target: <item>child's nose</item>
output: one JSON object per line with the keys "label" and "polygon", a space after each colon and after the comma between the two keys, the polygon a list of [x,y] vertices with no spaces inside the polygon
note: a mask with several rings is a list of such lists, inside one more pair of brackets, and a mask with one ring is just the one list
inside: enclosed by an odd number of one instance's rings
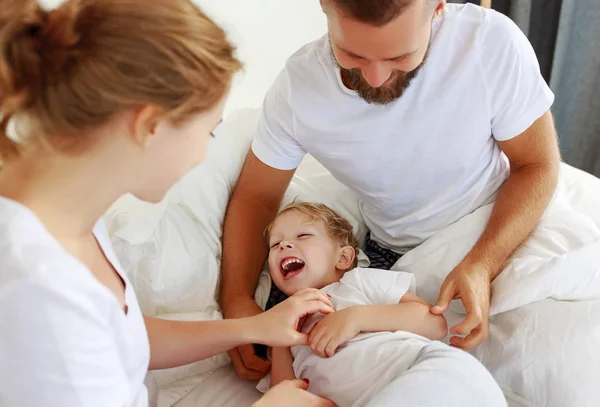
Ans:
{"label": "child's nose", "polygon": [[288,241],[283,241],[282,243],[281,241],[280,248],[283,250],[288,249],[292,249],[294,247],[292,243]]}

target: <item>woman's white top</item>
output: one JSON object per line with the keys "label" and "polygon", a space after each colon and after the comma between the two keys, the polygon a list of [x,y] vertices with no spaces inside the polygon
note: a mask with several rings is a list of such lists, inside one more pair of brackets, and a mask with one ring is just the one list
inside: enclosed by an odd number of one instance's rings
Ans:
{"label": "woman's white top", "polygon": [[126,313],[114,293],[100,283],[85,265],[65,250],[49,233],[33,212],[17,202],[0,197],[0,407],[148,407],[148,393],[144,383],[150,359],[149,341],[142,314],[132,287],[122,270],[111,246],[107,231],[101,220],[94,229],[94,234],[106,257],[125,282]]}

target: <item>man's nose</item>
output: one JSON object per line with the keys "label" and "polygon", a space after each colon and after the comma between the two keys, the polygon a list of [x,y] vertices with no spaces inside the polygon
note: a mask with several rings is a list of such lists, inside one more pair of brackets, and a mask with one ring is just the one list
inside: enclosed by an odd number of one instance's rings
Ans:
{"label": "man's nose", "polygon": [[372,87],[377,88],[383,85],[390,77],[392,73],[391,69],[387,68],[381,63],[372,63],[370,66],[362,69],[361,73],[366,82]]}

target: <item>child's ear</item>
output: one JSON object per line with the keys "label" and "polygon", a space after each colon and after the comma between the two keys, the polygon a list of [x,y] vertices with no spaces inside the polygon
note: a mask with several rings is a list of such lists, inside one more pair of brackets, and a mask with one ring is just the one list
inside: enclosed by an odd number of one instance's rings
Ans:
{"label": "child's ear", "polygon": [[356,256],[356,253],[354,248],[350,246],[343,246],[340,250],[338,262],[336,265],[336,269],[340,271],[347,271],[351,268],[353,263]]}

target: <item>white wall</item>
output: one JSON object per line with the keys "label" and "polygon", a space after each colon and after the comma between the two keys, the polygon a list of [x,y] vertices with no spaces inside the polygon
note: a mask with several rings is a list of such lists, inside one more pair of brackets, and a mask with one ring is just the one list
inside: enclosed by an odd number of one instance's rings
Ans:
{"label": "white wall", "polygon": [[226,29],[232,42],[238,46],[238,55],[244,64],[244,70],[236,79],[227,108],[226,113],[236,108],[246,106],[260,106],[267,90],[284,65],[287,58],[301,46],[323,35],[326,31],[326,19],[320,8],[319,0],[196,0],[211,17]]}
{"label": "white wall", "polygon": [[[238,48],[238,55],[244,64],[244,70],[236,78],[226,109],[226,114],[237,108],[249,106],[261,106],[264,95],[290,55],[304,44],[318,38],[326,32],[326,20],[320,8],[319,0],[194,0],[201,8],[227,31],[230,39]],[[56,7],[63,0],[39,0],[41,4],[49,8]],[[151,7],[152,0],[148,0],[148,7]]]}

